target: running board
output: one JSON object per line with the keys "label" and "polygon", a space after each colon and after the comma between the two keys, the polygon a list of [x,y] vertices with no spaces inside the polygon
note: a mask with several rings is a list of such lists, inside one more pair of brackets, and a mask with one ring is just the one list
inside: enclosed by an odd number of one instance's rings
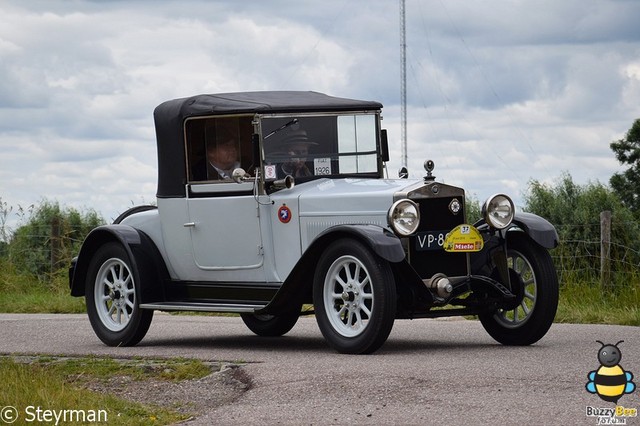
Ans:
{"label": "running board", "polygon": [[139,305],[140,309],[145,309],[167,311],[187,311],[210,312],[241,313],[252,313],[265,307],[265,304],[230,304],[208,303],[194,303],[164,302],[158,303],[148,303]]}

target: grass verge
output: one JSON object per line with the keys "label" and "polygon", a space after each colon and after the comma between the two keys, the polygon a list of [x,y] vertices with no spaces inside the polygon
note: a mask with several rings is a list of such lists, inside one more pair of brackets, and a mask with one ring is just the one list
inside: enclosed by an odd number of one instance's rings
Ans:
{"label": "grass verge", "polygon": [[640,285],[630,282],[626,287],[616,287],[605,290],[599,286],[584,282],[576,282],[560,287],[560,300],[555,321],[563,323],[611,324],[636,326],[640,326]]}
{"label": "grass verge", "polygon": [[9,262],[4,259],[0,259],[0,312],[11,313],[81,313],[86,312],[85,298],[70,297],[67,274],[62,270],[49,277],[48,281],[42,281],[30,274],[20,272]]}
{"label": "grass verge", "polygon": [[[136,381],[155,379],[174,382],[204,377],[211,373],[211,368],[199,361],[182,359],[162,360],[136,359],[127,360],[96,357],[77,358],[69,357],[31,356],[0,356],[0,375],[3,379],[3,384],[0,388],[0,400],[8,406],[15,407],[18,418],[15,424],[26,424],[31,421],[50,421],[58,423],[56,417],[62,420],[62,416],[66,416],[66,420],[60,424],[83,423],[103,422],[113,425],[157,425],[172,424],[187,419],[189,415],[161,407],[133,402],[107,394],[87,389],[87,385],[111,379],[116,371],[119,377],[125,376]],[[44,419],[47,415],[50,420]]]}
{"label": "grass verge", "polygon": [[[612,288],[603,290],[596,280],[585,280],[572,276],[564,275],[560,291],[560,301],[555,322],[568,323],[596,323],[640,326],[640,274],[636,274],[624,282],[616,282]],[[66,272],[61,270],[45,283],[32,276],[15,271],[9,262],[4,262],[0,258],[0,312],[11,313],[86,313],[85,298],[70,297]]]}

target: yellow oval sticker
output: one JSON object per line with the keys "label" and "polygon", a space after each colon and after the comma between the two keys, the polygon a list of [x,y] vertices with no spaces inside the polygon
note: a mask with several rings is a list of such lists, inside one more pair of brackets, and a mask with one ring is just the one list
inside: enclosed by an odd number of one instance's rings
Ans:
{"label": "yellow oval sticker", "polygon": [[481,234],[474,226],[466,224],[462,224],[450,231],[445,238],[443,247],[446,252],[476,252],[482,250],[484,242]]}

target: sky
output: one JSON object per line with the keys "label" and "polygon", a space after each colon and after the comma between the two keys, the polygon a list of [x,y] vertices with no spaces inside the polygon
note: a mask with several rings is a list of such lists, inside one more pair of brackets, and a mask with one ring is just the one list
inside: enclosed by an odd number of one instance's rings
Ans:
{"label": "sky", "polygon": [[[391,147],[390,176],[395,178],[401,165],[400,22],[399,1],[385,0],[156,1],[146,0],[0,0],[0,200],[14,209],[7,222],[15,227],[17,210],[47,200],[84,211],[95,210],[109,222],[130,206],[155,202],[157,172],[153,109],[165,100],[207,93],[264,90],[313,90],[335,96],[380,101]],[[608,144],[623,137],[640,115],[640,2],[636,0],[406,0],[406,62],[408,165],[411,179],[424,176],[423,161],[434,160],[436,180],[465,188],[469,196],[481,201],[497,191],[510,194],[522,210],[531,180],[553,185],[566,172],[579,184],[598,181],[607,184],[611,175],[626,168],[618,163]]]}

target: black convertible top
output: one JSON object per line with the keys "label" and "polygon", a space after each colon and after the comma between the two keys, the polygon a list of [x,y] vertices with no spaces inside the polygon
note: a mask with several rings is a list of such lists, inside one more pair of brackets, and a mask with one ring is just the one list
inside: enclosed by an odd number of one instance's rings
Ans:
{"label": "black convertible top", "polygon": [[154,114],[156,120],[172,119],[178,110],[182,119],[192,116],[224,114],[255,113],[286,112],[313,112],[336,111],[369,110],[379,109],[383,106],[379,102],[357,100],[335,97],[312,91],[260,91],[256,92],[247,92],[212,94],[207,94],[167,101],[157,107]]}
{"label": "black convertible top", "polygon": [[158,197],[185,197],[186,165],[184,147],[184,121],[190,117],[233,114],[332,112],[361,111],[380,110],[383,106],[378,102],[339,98],[312,91],[260,91],[256,92],[245,92],[199,95],[162,102],[154,111],[158,156]]}

